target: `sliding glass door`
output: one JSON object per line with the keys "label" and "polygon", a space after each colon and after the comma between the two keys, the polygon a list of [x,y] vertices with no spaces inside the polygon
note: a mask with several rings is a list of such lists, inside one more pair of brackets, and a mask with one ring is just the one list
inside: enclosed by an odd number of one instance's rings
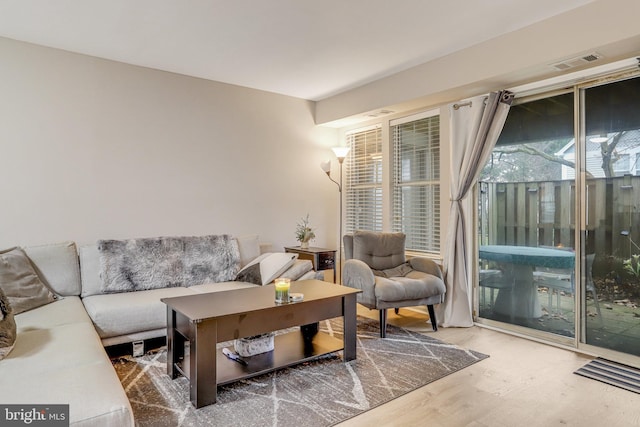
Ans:
{"label": "sliding glass door", "polygon": [[585,260],[583,276],[583,340],[587,344],[640,357],[640,246],[640,138],[640,78],[628,78],[619,81],[583,88],[580,94],[583,98],[584,138],[581,155],[584,166],[585,205],[584,252]]}
{"label": "sliding glass door", "polygon": [[575,167],[575,163],[561,158],[558,154],[574,142],[574,95],[572,91],[519,102],[511,107],[504,129],[480,178],[479,231],[479,314],[481,318],[571,338],[575,336],[574,272],[576,255],[575,246],[576,217],[574,213],[575,199],[575,177],[564,173],[565,168]]}
{"label": "sliding glass door", "polygon": [[590,347],[607,354],[640,355],[640,79],[636,74],[567,89],[563,92],[549,93],[533,98],[521,98],[511,109],[502,133],[480,179],[478,205],[478,320],[566,344]]}

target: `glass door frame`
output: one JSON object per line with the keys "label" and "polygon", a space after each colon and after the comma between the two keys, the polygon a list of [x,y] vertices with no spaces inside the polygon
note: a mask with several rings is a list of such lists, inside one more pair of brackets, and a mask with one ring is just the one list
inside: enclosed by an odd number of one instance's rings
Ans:
{"label": "glass door frame", "polygon": [[633,355],[593,345],[587,343],[587,326],[586,291],[585,287],[586,281],[586,266],[587,216],[587,188],[586,184],[587,176],[586,154],[585,150],[586,144],[586,122],[585,93],[588,89],[633,78],[640,78],[640,71],[636,66],[634,69],[610,74],[603,77],[575,84],[574,89],[574,97],[576,141],[580,141],[576,145],[576,166],[580,168],[576,176],[576,188],[580,188],[576,193],[576,217],[579,221],[579,230],[576,234],[576,248],[580,248],[580,256],[576,257],[576,277],[580,277],[580,286],[576,286],[575,308],[576,320],[576,349],[581,352],[602,357],[640,367],[640,357]]}
{"label": "glass door frame", "polygon": [[[566,336],[524,326],[479,317],[480,311],[480,301],[479,294],[481,290],[479,284],[479,271],[478,266],[479,252],[478,229],[479,221],[477,209],[473,209],[474,216],[473,221],[474,227],[473,250],[475,255],[472,270],[474,275],[473,288],[473,311],[475,324],[485,327],[509,333],[529,339],[573,350],[577,348],[578,344],[577,329],[578,313],[576,303],[579,299],[579,292],[574,293],[574,332],[573,337]],[[530,102],[542,99],[570,93],[574,94],[573,106],[574,138],[575,136],[577,108],[575,94],[577,89],[572,85],[565,85],[559,88],[542,88],[532,93],[517,94],[513,105]],[[473,201],[478,203],[479,187],[476,181],[473,193]],[[578,252],[576,251],[576,259],[574,265],[574,277],[580,277],[575,275],[578,271]],[[577,191],[573,201],[574,211],[577,205],[578,195]],[[579,173],[573,180],[573,186],[577,185]],[[576,231],[574,247],[577,248],[578,234]],[[578,219],[576,215],[576,230],[578,227]]]}
{"label": "glass door frame", "polygon": [[[604,76],[595,76],[590,79],[579,82],[566,83],[562,88],[542,87],[529,94],[516,95],[516,102],[524,102],[570,92],[574,94],[574,132],[576,156],[575,161],[576,174],[574,180],[575,190],[574,209],[576,221],[575,243],[576,253],[574,269],[574,277],[579,278],[574,290],[574,337],[569,337],[479,317],[480,292],[478,263],[479,255],[478,227],[479,225],[478,210],[473,208],[473,225],[472,252],[476,257],[469,257],[472,261],[470,270],[474,276],[472,294],[474,323],[479,326],[497,330],[544,343],[595,356],[599,356],[640,367],[640,357],[592,345],[586,343],[586,326],[587,316],[585,292],[586,276],[586,268],[587,194],[586,179],[587,175],[585,149],[586,145],[585,91],[590,88],[626,79],[640,77],[640,71],[636,66],[630,69],[612,72]],[[479,193],[478,183],[474,186],[472,202],[477,204]]]}

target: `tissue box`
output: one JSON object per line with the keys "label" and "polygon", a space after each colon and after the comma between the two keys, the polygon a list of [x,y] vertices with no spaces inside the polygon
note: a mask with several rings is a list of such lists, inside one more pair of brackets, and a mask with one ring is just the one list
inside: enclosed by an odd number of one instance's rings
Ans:
{"label": "tissue box", "polygon": [[271,332],[272,333],[263,334],[234,340],[234,347],[236,352],[243,357],[247,357],[271,351],[274,349],[274,339],[275,333]]}

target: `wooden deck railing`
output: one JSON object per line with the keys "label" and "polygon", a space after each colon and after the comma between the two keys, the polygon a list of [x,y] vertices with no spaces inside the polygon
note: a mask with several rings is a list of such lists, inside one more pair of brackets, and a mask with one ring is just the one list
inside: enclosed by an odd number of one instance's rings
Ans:
{"label": "wooden deck railing", "polygon": [[[558,246],[573,247],[575,243],[576,224],[580,223],[576,217],[575,206],[576,188],[573,180],[500,183],[480,182],[479,212],[480,240],[481,244],[502,244],[536,246]],[[584,203],[587,223],[585,236],[586,252],[625,258],[640,251],[632,243],[640,244],[640,176],[627,175],[622,177],[586,179],[586,198]],[[627,231],[628,235],[620,234]]]}

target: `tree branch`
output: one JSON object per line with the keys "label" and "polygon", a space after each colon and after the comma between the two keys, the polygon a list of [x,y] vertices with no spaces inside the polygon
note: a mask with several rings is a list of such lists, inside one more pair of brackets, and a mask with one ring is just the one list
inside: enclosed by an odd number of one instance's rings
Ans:
{"label": "tree branch", "polygon": [[521,144],[510,150],[494,149],[494,152],[505,154],[522,153],[539,156],[547,160],[554,162],[559,163],[572,168],[575,168],[575,163],[560,157],[545,153],[537,149],[526,144]]}

